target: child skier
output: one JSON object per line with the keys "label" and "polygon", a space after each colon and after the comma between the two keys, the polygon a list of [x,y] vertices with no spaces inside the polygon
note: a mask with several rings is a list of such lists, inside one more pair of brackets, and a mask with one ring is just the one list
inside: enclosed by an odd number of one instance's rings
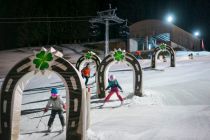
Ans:
{"label": "child skier", "polygon": [[44,108],[44,113],[45,111],[46,113],[51,105],[52,109],[50,117],[48,123],[48,129],[49,133],[51,131],[51,127],[54,121],[56,114],[58,113],[62,127],[62,131],[64,130],[65,122],[63,113],[65,109],[66,111],[66,106],[64,102],[63,102],[61,98],[58,94],[58,92],[57,88],[52,88],[51,91],[51,95],[50,99],[49,99],[45,109]]}
{"label": "child skier", "polygon": [[87,65],[82,69],[81,74],[82,72],[82,77],[85,78],[85,85],[87,86],[88,81],[90,77],[90,70],[89,63],[87,63]]}
{"label": "child skier", "polygon": [[121,102],[121,106],[123,103],[123,99],[119,93],[119,89],[120,89],[122,93],[122,89],[114,75],[110,75],[109,79],[108,80],[108,85],[106,89],[104,90],[108,90],[110,87],[111,89],[107,97],[105,98],[104,103],[102,106],[104,106],[104,105],[110,98],[113,94],[114,93],[118,94],[117,95],[117,96]]}

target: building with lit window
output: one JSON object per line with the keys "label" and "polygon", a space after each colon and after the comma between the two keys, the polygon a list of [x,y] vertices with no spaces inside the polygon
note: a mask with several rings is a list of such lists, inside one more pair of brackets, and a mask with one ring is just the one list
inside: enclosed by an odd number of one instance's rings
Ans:
{"label": "building with lit window", "polygon": [[137,50],[147,51],[151,50],[156,47],[161,43],[165,43],[169,45],[175,49],[176,50],[189,50],[198,51],[202,50],[201,47],[201,41],[198,37],[192,36],[194,35],[188,32],[187,32],[171,23],[167,23],[163,21],[159,20],[145,20],[134,23],[130,26],[129,27],[130,31],[129,48],[130,52],[133,52]]}

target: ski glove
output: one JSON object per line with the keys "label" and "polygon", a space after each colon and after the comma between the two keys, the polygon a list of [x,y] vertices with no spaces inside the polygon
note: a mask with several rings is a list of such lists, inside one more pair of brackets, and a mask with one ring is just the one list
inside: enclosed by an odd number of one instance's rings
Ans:
{"label": "ski glove", "polygon": [[66,104],[63,104],[63,109],[66,110]]}
{"label": "ski glove", "polygon": [[45,108],[44,110],[45,114],[48,110],[48,108]]}

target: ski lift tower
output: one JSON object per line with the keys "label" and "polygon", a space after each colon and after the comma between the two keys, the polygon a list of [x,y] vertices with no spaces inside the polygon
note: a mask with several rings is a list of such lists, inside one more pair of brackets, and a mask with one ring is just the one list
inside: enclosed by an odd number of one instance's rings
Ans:
{"label": "ski lift tower", "polygon": [[117,8],[113,9],[111,9],[111,5],[109,5],[109,9],[104,11],[97,12],[97,17],[89,20],[90,23],[93,24],[97,24],[97,23],[101,24],[105,24],[105,50],[104,52],[106,57],[109,52],[109,25],[112,24],[117,23],[119,24],[124,22],[125,20],[122,19],[116,16],[116,12]]}

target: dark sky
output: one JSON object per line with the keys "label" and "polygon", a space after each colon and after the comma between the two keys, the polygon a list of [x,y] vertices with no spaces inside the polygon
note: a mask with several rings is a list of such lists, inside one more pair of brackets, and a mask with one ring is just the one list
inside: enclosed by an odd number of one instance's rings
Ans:
{"label": "dark sky", "polygon": [[[204,39],[205,47],[210,51],[210,35],[209,31],[210,19],[210,1],[206,0],[32,0],[0,0],[0,18],[4,17],[31,17],[52,16],[50,17],[59,16],[57,17],[72,16],[76,17],[79,16],[95,16],[97,11],[104,10],[108,8],[109,3],[111,3],[113,8],[117,7],[117,15],[120,17],[128,20],[129,25],[138,21],[148,19],[155,19],[164,20],[164,17],[169,13],[173,14],[175,18],[174,24],[179,27],[191,33],[198,29],[201,33],[200,38]],[[34,24],[34,28],[31,23],[29,28],[28,25],[23,26],[23,24],[0,24],[0,47],[4,46],[15,45],[15,43],[11,44],[11,42],[16,42],[22,34],[27,40],[26,32],[30,33],[31,31],[28,29],[34,29],[39,27],[39,29],[45,29],[45,27],[40,28],[41,24],[39,26]],[[70,37],[80,36],[81,27],[85,31],[86,26],[82,24],[78,23],[74,24],[69,22],[72,28],[71,32],[77,35],[72,36]],[[59,25],[52,24],[51,26],[54,27],[59,28]],[[24,27],[27,27],[27,31],[24,31]],[[86,35],[81,33],[81,37]],[[22,29],[20,34],[17,33]],[[1,19],[0,22],[5,21]],[[75,30],[78,28],[80,30]],[[23,39],[20,41],[24,41]]]}
{"label": "dark sky", "polygon": [[124,18],[128,18],[131,24],[137,21],[147,19],[155,19],[164,20],[165,16],[169,13],[173,14],[175,18],[174,24],[179,27],[191,33],[192,33],[196,30],[200,30],[200,37],[198,38],[204,39],[205,46],[209,51],[210,49],[210,1],[208,0],[105,0],[105,3],[112,3],[113,7],[117,7],[118,9],[118,15]]}

